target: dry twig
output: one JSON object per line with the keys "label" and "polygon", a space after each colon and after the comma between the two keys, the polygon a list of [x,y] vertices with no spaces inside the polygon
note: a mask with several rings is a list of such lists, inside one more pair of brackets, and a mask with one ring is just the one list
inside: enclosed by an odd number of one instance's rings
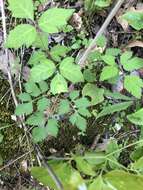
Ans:
{"label": "dry twig", "polygon": [[122,4],[123,4],[124,0],[117,0],[117,2],[114,7],[111,11],[103,24],[100,29],[97,33],[95,37],[81,57],[78,63],[81,67],[84,67],[85,66],[85,62],[89,54],[94,48],[96,46],[96,42],[97,40],[103,33],[111,21],[118,11]]}

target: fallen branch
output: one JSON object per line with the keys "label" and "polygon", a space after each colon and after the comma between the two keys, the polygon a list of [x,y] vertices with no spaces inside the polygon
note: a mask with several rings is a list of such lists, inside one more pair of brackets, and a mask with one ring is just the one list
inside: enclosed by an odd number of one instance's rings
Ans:
{"label": "fallen branch", "polygon": [[92,42],[91,42],[89,46],[85,51],[81,57],[78,63],[81,67],[84,67],[85,66],[85,62],[89,54],[94,48],[96,46],[96,42],[97,40],[103,33],[111,21],[118,11],[122,4],[123,4],[124,0],[117,0],[117,2],[114,7],[111,11],[103,24],[100,29],[97,33],[95,37]]}

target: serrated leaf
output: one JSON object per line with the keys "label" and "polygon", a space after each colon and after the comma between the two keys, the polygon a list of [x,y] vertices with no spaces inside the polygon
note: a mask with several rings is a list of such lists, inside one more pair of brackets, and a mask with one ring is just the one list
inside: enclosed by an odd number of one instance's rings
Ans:
{"label": "serrated leaf", "polygon": [[40,63],[41,62],[43,62],[41,61],[46,59],[46,56],[44,52],[40,51],[34,51],[34,52],[31,56],[28,62],[29,65],[36,65]]}
{"label": "serrated leaf", "polygon": [[44,125],[45,121],[44,114],[41,112],[37,112],[28,117],[27,121],[26,119],[26,124],[30,125],[39,126]]}
{"label": "serrated leaf", "polygon": [[38,22],[40,29],[41,29],[45,32],[52,33],[58,33],[61,28],[66,25],[68,20],[71,16],[74,11],[73,9],[54,8],[51,8],[49,9],[43,13]]}
{"label": "serrated leaf", "polygon": [[43,80],[45,80],[52,76],[56,69],[56,68],[53,62],[47,59],[45,60],[44,60],[38,65],[34,66],[31,70],[30,75],[31,73],[30,79],[34,82],[39,82]]}
{"label": "serrated leaf", "polygon": [[49,88],[47,82],[45,81],[41,81],[37,84],[39,84],[39,87],[42,93],[47,92]]}
{"label": "serrated leaf", "polygon": [[37,104],[37,108],[39,111],[43,111],[47,108],[48,108],[49,105],[50,107],[50,100],[44,97],[42,98],[39,100],[38,100]]}
{"label": "serrated leaf", "polygon": [[74,159],[76,163],[76,166],[78,170],[79,171],[85,174],[90,176],[94,176],[95,175],[95,171],[94,171],[92,166],[85,160],[81,157],[77,156],[74,156]]}
{"label": "serrated leaf", "polygon": [[110,105],[106,107],[104,107],[102,111],[97,115],[97,119],[104,116],[112,114],[116,112],[122,111],[127,109],[128,107],[132,105],[133,102],[131,101],[127,101],[129,102],[119,103],[118,103],[114,105]]}
{"label": "serrated leaf", "polygon": [[124,88],[130,93],[137,98],[141,98],[142,93],[142,89],[141,88],[143,87],[143,83],[142,78],[141,80],[139,76],[131,75],[129,76],[125,76],[124,83]]}
{"label": "serrated leaf", "polygon": [[26,102],[27,101],[31,101],[31,96],[27,93],[22,93],[18,95],[18,97],[21,101]]}
{"label": "serrated leaf", "polygon": [[142,127],[143,123],[143,108],[140,109],[134,113],[127,115],[127,118],[128,120],[136,125],[141,125]]}
{"label": "serrated leaf", "polygon": [[56,119],[50,119],[49,118],[48,123],[46,127],[46,132],[47,134],[52,136],[57,137],[58,131],[59,131],[58,124]]}
{"label": "serrated leaf", "polygon": [[61,100],[59,106],[58,110],[58,114],[62,114],[60,115],[68,113],[70,110],[70,102],[67,100]]}
{"label": "serrated leaf", "polygon": [[70,92],[69,96],[71,100],[73,100],[79,97],[79,91],[75,90],[71,92]]}
{"label": "serrated leaf", "polygon": [[142,23],[143,19],[143,13],[140,11],[134,10],[132,11],[128,11],[121,17],[124,19],[130,24],[128,25],[131,25],[134,29],[139,30],[143,29],[143,21]]}
{"label": "serrated leaf", "polygon": [[89,186],[88,190],[105,190],[103,188],[104,184],[103,180],[101,176],[98,176]]}
{"label": "serrated leaf", "polygon": [[110,5],[111,1],[112,0],[97,0],[94,2],[95,6],[97,6],[103,8],[104,7],[108,7]]}
{"label": "serrated leaf", "polygon": [[113,189],[122,190],[128,190],[126,189],[133,190],[142,190],[143,184],[143,177],[140,175],[131,174],[131,173],[120,170],[116,170],[112,171],[108,173],[104,176],[104,178],[110,185],[111,186],[115,188]]}
{"label": "serrated leaf", "polygon": [[85,69],[83,73],[84,79],[88,82],[94,82],[96,80],[96,76],[95,73],[93,73],[90,69],[86,69],[86,71]]}
{"label": "serrated leaf", "polygon": [[96,41],[96,45],[103,48],[106,44],[107,40],[105,36],[103,35],[102,35],[98,37]]}
{"label": "serrated leaf", "polygon": [[132,71],[137,70],[141,68],[143,68],[143,59],[137,57],[133,57],[132,59],[132,52],[126,52],[122,54],[120,59],[121,61],[122,66],[123,64],[123,68],[127,71]]}
{"label": "serrated leaf", "polygon": [[85,117],[91,117],[91,115],[88,109],[84,107],[80,108],[79,107],[78,112],[79,114]]}
{"label": "serrated leaf", "polygon": [[32,131],[33,142],[34,141],[36,143],[43,141],[47,136],[46,129],[45,127],[35,127]]}
{"label": "serrated leaf", "polygon": [[74,101],[75,106],[78,108],[86,108],[90,106],[90,103],[88,99],[84,97],[80,98]]}
{"label": "serrated leaf", "polygon": [[8,0],[9,5],[8,9],[12,11],[12,16],[18,18],[28,18],[34,20],[34,10],[33,1],[31,0]]}
{"label": "serrated leaf", "polygon": [[116,56],[120,54],[121,52],[121,50],[117,48],[107,48],[106,53],[108,55]]}
{"label": "serrated leaf", "polygon": [[51,93],[55,95],[55,94],[59,94],[63,92],[68,92],[67,82],[66,81],[62,76],[63,75],[57,74],[52,80],[50,86]]}
{"label": "serrated leaf", "polygon": [[30,103],[26,103],[20,104],[18,105],[15,110],[15,114],[18,116],[25,114],[28,115],[32,113],[33,111],[33,107],[32,102],[28,102]]}
{"label": "serrated leaf", "polygon": [[102,102],[104,99],[104,95],[103,97],[104,93],[104,89],[100,88],[99,89],[96,85],[88,83],[84,86],[84,87],[82,91],[83,96],[89,96],[91,99],[91,105],[95,105]]}
{"label": "serrated leaf", "polygon": [[106,90],[105,89],[104,95],[108,98],[116,99],[117,100],[132,100],[132,98],[124,95],[118,92],[113,92]]}
{"label": "serrated leaf", "polygon": [[48,48],[48,34],[42,33],[43,32],[38,32],[35,40],[33,43],[33,46],[37,48],[39,48],[43,50],[47,50]]}
{"label": "serrated leaf", "polygon": [[81,116],[77,113],[74,113],[74,114],[70,116],[70,121],[72,124],[77,126],[77,128],[84,132],[85,131],[87,126],[87,122],[86,119]]}
{"label": "serrated leaf", "polygon": [[105,66],[102,71],[100,77],[100,81],[102,81],[110,79],[117,76],[119,72],[117,67],[115,66]]}
{"label": "serrated leaf", "polygon": [[101,164],[102,164],[106,161],[106,157],[104,152],[86,152],[84,156],[84,159],[90,164],[94,166]]}
{"label": "serrated leaf", "polygon": [[60,67],[59,68],[61,73],[65,78],[73,83],[82,82],[84,81],[83,75],[82,73],[79,65],[76,65],[72,62],[74,62],[74,59],[72,57],[68,57],[66,58],[60,63]]}
{"label": "serrated leaf", "polygon": [[61,61],[61,57],[64,57],[69,50],[69,48],[65,46],[61,45],[57,45],[55,46],[51,49],[50,54],[54,60],[58,62],[59,61]]}
{"label": "serrated leaf", "polygon": [[107,64],[111,66],[116,66],[115,57],[111,55],[106,54],[102,56],[102,60]]}
{"label": "serrated leaf", "polygon": [[30,94],[32,96],[36,97],[40,95],[41,93],[41,92],[37,85],[33,82],[30,81],[25,84],[25,88],[26,92]]}
{"label": "serrated leaf", "polygon": [[[70,190],[74,190],[76,188],[72,188],[72,184],[69,184],[71,180],[72,172],[73,174],[74,169],[72,169],[70,165],[66,163],[60,162],[56,162],[58,163],[52,162],[54,163],[48,163],[56,175],[63,185],[65,190],[70,188],[72,189]],[[55,190],[59,190],[59,187],[58,189],[55,183],[51,177],[48,173],[46,168],[38,167],[35,167],[31,168],[31,175],[35,178],[45,186],[51,187],[50,188]]]}
{"label": "serrated leaf", "polygon": [[13,30],[11,30],[9,34],[5,45],[9,48],[13,48],[17,49],[24,45],[26,45],[27,48],[32,45],[32,44],[35,40],[37,33],[36,35],[36,30],[32,25],[26,24],[19,24],[21,25],[17,25]]}

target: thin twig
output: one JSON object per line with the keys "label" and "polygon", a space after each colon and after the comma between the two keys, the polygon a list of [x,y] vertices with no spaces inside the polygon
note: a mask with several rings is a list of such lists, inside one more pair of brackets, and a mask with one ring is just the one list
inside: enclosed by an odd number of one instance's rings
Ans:
{"label": "thin twig", "polygon": [[13,164],[17,161],[24,157],[33,151],[29,151],[24,154],[20,156],[14,160],[12,161],[0,168],[0,172],[1,171]]}
{"label": "thin twig", "polygon": [[102,35],[109,24],[118,11],[122,4],[123,4],[124,0],[117,0],[117,2],[114,7],[111,11],[103,24],[100,29],[97,33],[95,37],[81,57],[78,63],[81,67],[84,67],[85,66],[85,62],[89,54],[94,48],[96,46],[96,42],[98,38]]}

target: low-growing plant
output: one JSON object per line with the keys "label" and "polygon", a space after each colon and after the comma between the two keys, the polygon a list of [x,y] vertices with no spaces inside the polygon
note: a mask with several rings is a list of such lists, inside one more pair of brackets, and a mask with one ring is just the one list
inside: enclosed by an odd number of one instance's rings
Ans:
{"label": "low-growing plant", "polygon": [[[128,109],[128,115],[124,115],[124,118],[136,125],[143,126],[142,113],[143,115],[143,109],[139,107],[135,113],[130,113],[129,107],[136,109],[133,105],[141,100],[143,83],[142,79],[137,71],[143,68],[143,59],[134,55],[130,50],[124,52],[117,48],[105,48],[107,39],[102,35],[97,41],[97,48],[103,51],[98,50],[91,52],[87,60],[88,63],[83,69],[77,64],[79,57],[73,56],[72,51],[77,50],[84,46],[86,47],[91,39],[85,38],[84,34],[79,35],[79,40],[73,39],[70,45],[57,44],[49,47],[48,39],[52,34],[70,30],[65,28],[69,24],[68,22],[75,10],[62,8],[50,8],[40,15],[38,19],[35,19],[34,5],[32,0],[8,0],[10,10],[14,18],[19,19],[16,26],[10,31],[6,42],[5,47],[17,50],[22,47],[28,48],[32,51],[28,60],[26,66],[30,73],[24,80],[22,91],[18,96],[19,103],[15,111],[15,116],[25,116],[25,123],[28,127],[32,125],[32,140],[36,143],[41,142],[49,136],[57,137],[59,131],[61,126],[60,123],[67,121],[78,128],[81,135],[86,135],[87,122],[88,118],[93,117],[97,120],[102,117],[126,110]],[[86,190],[96,190],[135,189],[141,190],[143,183],[142,177],[119,170],[132,170],[141,173],[142,157],[140,156],[127,168],[120,164],[119,159],[121,153],[124,148],[122,144],[118,145],[118,142],[113,138],[108,142],[105,151],[88,151],[81,155],[71,153],[67,161],[50,161],[49,163],[63,184],[65,189],[75,190],[73,189]],[[57,189],[56,184],[49,177],[45,168],[37,167],[32,167],[31,174],[46,186]],[[84,1],[87,8],[89,10],[93,3],[95,7],[108,7],[112,1]],[[130,16],[128,12],[122,17],[130,22],[135,29],[140,28],[129,21]],[[121,90],[115,90],[112,87],[119,82],[121,83]],[[3,136],[0,134],[0,141],[2,141]],[[106,87],[110,85],[110,90]],[[132,145],[140,144],[138,142]],[[104,174],[108,171],[112,171],[106,174]],[[140,188],[136,188],[138,184]],[[75,165],[73,166],[72,161]]]}

